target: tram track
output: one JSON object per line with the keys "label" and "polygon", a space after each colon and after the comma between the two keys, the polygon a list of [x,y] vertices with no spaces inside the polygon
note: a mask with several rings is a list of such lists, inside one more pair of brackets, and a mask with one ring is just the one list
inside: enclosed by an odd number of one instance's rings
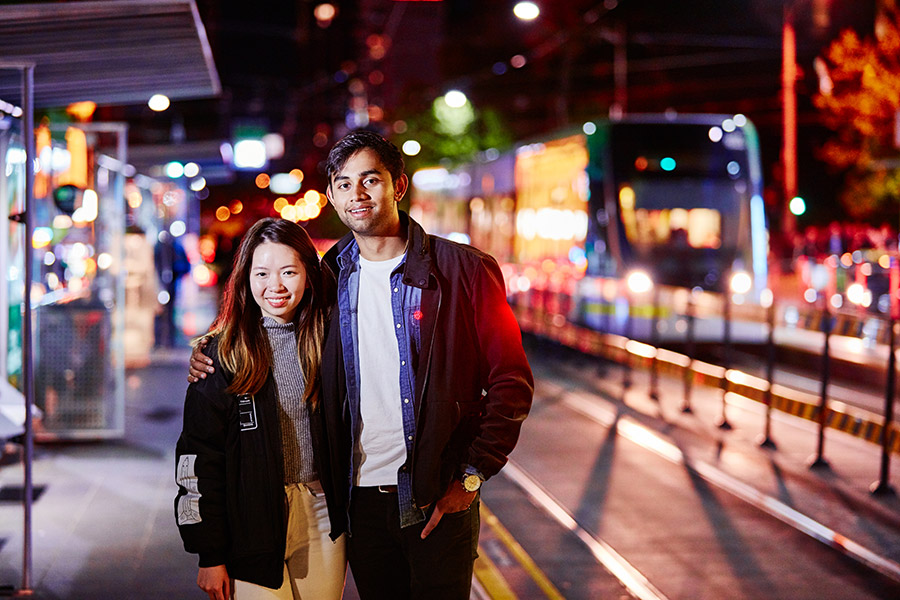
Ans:
{"label": "tram track", "polygon": [[617,417],[580,396],[566,395],[561,401],[573,410],[605,427],[616,427],[617,434],[675,464],[687,468],[718,488],[728,492],[754,507],[772,516],[793,528],[833,548],[866,566],[900,583],[900,564],[888,559],[794,509],[775,498],[765,494],[708,463],[690,459],[676,446],[648,428],[625,417]]}
{"label": "tram track", "polygon": [[[694,490],[682,490],[688,495],[703,491],[705,485],[774,520],[765,528],[773,531],[772,537],[783,537],[786,533],[776,533],[784,526],[824,548],[818,554],[835,551],[858,566],[848,576],[855,586],[869,587],[870,596],[861,591],[841,597],[856,598],[882,598],[885,590],[900,590],[900,565],[859,540],[806,514],[796,502],[770,493],[730,474],[715,465],[718,458],[730,458],[727,450],[721,457],[705,460],[674,434],[673,423],[663,419],[654,426],[652,411],[633,410],[636,401],[651,407],[655,404],[645,398],[623,404],[626,392],[616,397],[594,397],[589,390],[578,391],[579,382],[565,380],[567,371],[558,373],[556,378],[546,376],[546,360],[537,366],[541,401],[536,399],[536,413],[532,418],[542,419],[541,411],[553,410],[553,420],[561,422],[562,411],[582,421],[581,429],[589,422],[620,440],[627,440],[629,445],[651,453],[674,467],[675,476],[694,481]],[[674,583],[659,575],[661,571],[633,548],[633,544],[610,538],[590,515],[585,522],[585,499],[559,487],[560,476],[554,472],[547,478],[546,466],[536,466],[537,456],[530,450],[521,459],[518,450],[500,476],[515,486],[548,519],[577,538],[584,549],[607,571],[614,574],[633,598],[643,598],[720,597],[711,592],[684,595],[681,582]],[[601,497],[597,508],[604,524],[612,520],[606,500]],[[866,580],[865,571],[878,574],[878,579],[884,583],[858,583]],[[796,596],[773,592],[764,597],[816,597],[800,594]],[[494,506],[501,519],[505,519],[503,506]],[[660,535],[678,536],[677,531],[659,531]],[[632,389],[634,397],[641,397],[644,390]],[[727,503],[720,509],[730,513],[734,510]],[[615,443],[617,456],[626,447]],[[582,363],[571,368],[585,373]],[[735,594],[735,598],[760,596]],[[703,566],[689,567],[703,572]],[[615,490],[603,494],[614,495]]]}
{"label": "tram track", "polygon": [[633,597],[639,600],[669,600],[646,577],[611,546],[582,526],[572,514],[548,491],[531,475],[515,462],[510,460],[503,471],[504,475],[516,484],[536,505],[540,507],[561,526],[571,532],[587,547],[590,552],[603,567],[618,579]]}

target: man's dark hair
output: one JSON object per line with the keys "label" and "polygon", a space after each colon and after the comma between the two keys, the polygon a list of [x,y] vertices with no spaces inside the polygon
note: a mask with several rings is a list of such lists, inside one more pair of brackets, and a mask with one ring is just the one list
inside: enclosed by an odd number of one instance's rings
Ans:
{"label": "man's dark hair", "polygon": [[326,164],[326,170],[329,187],[331,184],[334,176],[341,171],[349,159],[360,150],[368,148],[374,151],[395,182],[402,176],[404,169],[404,163],[401,153],[397,147],[378,133],[368,130],[356,130],[349,133],[335,144],[329,153]]}

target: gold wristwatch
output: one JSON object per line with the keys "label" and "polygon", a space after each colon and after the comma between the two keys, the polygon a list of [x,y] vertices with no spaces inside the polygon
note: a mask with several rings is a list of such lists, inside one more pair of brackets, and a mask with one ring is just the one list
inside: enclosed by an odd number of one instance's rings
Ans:
{"label": "gold wristwatch", "polygon": [[474,492],[480,489],[483,482],[483,478],[480,475],[471,473],[464,473],[461,479],[464,489],[469,492]]}

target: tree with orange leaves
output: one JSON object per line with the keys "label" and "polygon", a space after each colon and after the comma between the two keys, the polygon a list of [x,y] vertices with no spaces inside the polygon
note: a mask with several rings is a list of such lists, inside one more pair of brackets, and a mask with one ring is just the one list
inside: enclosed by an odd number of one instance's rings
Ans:
{"label": "tree with orange leaves", "polygon": [[844,31],[815,63],[821,89],[814,99],[825,124],[837,134],[820,149],[820,157],[834,168],[845,172],[845,186],[841,193],[841,201],[851,215],[857,218],[866,218],[875,214],[888,203],[900,201],[900,161],[895,132],[900,125],[900,11],[892,7],[883,10],[877,19],[874,37],[861,38],[852,30]]}

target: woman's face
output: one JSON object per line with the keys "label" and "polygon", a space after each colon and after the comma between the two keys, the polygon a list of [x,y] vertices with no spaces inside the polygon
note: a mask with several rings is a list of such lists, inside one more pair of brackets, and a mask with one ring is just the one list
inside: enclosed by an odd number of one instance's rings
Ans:
{"label": "woman's face", "polygon": [[292,248],[284,244],[265,242],[257,247],[253,254],[250,271],[250,287],[254,300],[259,306],[264,316],[268,316],[280,323],[286,323],[292,320],[304,294],[307,284],[306,270],[297,252]]}

